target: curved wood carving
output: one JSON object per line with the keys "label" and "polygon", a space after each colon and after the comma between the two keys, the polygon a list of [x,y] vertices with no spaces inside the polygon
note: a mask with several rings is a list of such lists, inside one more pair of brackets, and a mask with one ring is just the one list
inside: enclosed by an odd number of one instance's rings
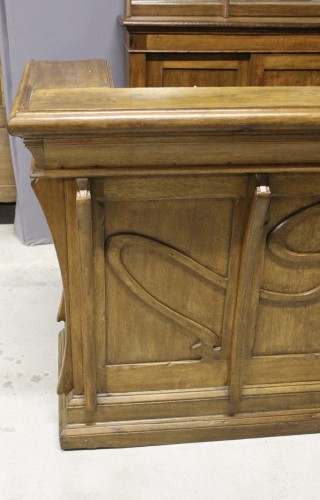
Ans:
{"label": "curved wood carving", "polygon": [[194,273],[219,289],[225,291],[227,287],[227,279],[206,268],[195,261],[172,248],[159,242],[146,237],[129,234],[121,234],[109,238],[106,243],[106,254],[110,265],[117,277],[138,297],[145,303],[163,315],[173,321],[182,328],[182,334],[197,336],[200,342],[196,343],[190,347],[204,358],[208,357],[212,358],[216,358],[220,355],[217,349],[221,342],[220,335],[217,333],[187,316],[169,307],[158,298],[154,296],[140,284],[125,265],[123,259],[123,250],[131,247],[138,248],[160,254],[173,261],[180,264],[186,271]]}
{"label": "curved wood carving", "polygon": [[[303,221],[311,216],[320,216],[320,204],[318,203],[302,209],[286,218],[272,230],[268,237],[267,242],[268,247],[271,253],[284,260],[297,263],[320,262],[320,248],[318,252],[298,252],[290,249],[287,243],[287,238],[296,225]],[[311,289],[300,292],[290,293],[273,291],[265,289],[261,289],[260,297],[264,300],[279,302],[304,302],[318,298],[320,295],[320,285]]]}
{"label": "curved wood carving", "polygon": [[320,204],[318,203],[301,210],[291,215],[285,219],[272,230],[268,237],[267,242],[268,247],[271,252],[282,259],[297,262],[320,262],[320,248],[318,252],[298,252],[290,249],[287,244],[287,237],[297,224],[309,217],[313,215],[320,216]]}
{"label": "curved wood carving", "polygon": [[266,300],[278,302],[304,302],[318,298],[320,295],[320,285],[310,290],[305,291],[298,293],[291,293],[279,292],[263,289],[261,289],[260,296],[261,299]]}

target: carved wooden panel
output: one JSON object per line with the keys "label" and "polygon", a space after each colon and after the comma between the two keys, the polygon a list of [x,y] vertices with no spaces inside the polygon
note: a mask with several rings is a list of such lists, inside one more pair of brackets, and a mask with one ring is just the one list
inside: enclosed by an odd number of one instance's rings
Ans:
{"label": "carved wooden panel", "polygon": [[[139,193],[140,201],[134,199],[134,187],[129,193],[126,188],[126,182],[106,180],[104,190],[105,220],[106,298],[106,366],[139,366],[143,369],[162,363],[181,367],[183,378],[179,381],[175,371],[167,381],[163,380],[163,388],[184,387],[190,383],[193,376],[194,363],[207,365],[207,369],[217,361],[223,361],[225,369],[209,376],[204,384],[210,386],[227,384],[226,359],[229,355],[232,316],[226,310],[232,311],[235,307],[237,270],[240,255],[239,232],[242,226],[245,210],[243,199],[246,192],[247,176],[234,176],[232,180],[222,176],[199,176],[193,179],[194,190],[198,190],[198,197],[194,198],[191,191],[187,191],[188,176],[181,176],[180,186],[175,179],[158,181],[157,189],[154,180],[145,179],[143,192]],[[110,200],[116,190],[119,200]],[[186,374],[187,364],[191,367],[190,376]],[[168,183],[169,190],[164,191],[163,183]],[[144,388],[140,380],[139,389]]]}
{"label": "carved wooden panel", "polygon": [[309,383],[319,378],[320,334],[319,319],[320,272],[319,268],[320,252],[320,192],[317,177],[312,175],[306,178],[300,174],[294,174],[290,176],[270,176],[271,191],[273,195],[270,206],[267,225],[264,262],[259,286],[260,292],[259,302],[251,328],[247,333],[246,358],[244,362],[244,384]]}
{"label": "carved wooden panel", "polygon": [[320,274],[317,269],[319,244],[314,235],[319,234],[318,219],[320,195],[314,195],[320,181],[311,174],[307,183],[298,173],[291,177],[261,176],[256,180],[261,186],[253,199],[255,176],[233,175],[199,175],[192,179],[187,175],[180,175],[179,179],[168,177],[110,178],[92,183],[94,223],[94,239],[97,243],[95,268],[105,267],[105,281],[97,270],[95,280],[102,293],[96,294],[95,308],[102,311],[96,324],[99,366],[98,384],[102,392],[138,391],[164,389],[185,389],[193,386],[202,387],[229,386],[231,402],[237,409],[247,384],[272,383],[274,374],[273,367],[283,372],[283,382],[309,380],[306,355],[319,351],[320,346],[317,323]]}
{"label": "carved wooden panel", "polygon": [[[267,251],[263,276],[260,304],[253,353],[257,355],[288,354],[299,354],[320,352],[319,300],[320,290],[320,271],[319,267],[320,257],[320,201],[319,196],[317,200],[285,199],[273,200],[271,208],[271,223],[273,228],[269,233],[267,243]],[[288,327],[283,329],[284,322]]]}

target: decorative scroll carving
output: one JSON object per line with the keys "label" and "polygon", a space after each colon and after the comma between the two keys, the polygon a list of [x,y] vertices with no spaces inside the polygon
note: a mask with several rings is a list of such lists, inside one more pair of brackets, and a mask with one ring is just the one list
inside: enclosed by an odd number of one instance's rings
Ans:
{"label": "decorative scroll carving", "polygon": [[287,243],[287,237],[297,224],[314,215],[319,216],[320,214],[320,204],[318,203],[303,209],[289,216],[274,228],[268,236],[267,243],[269,250],[275,255],[287,261],[303,263],[312,262],[320,262],[320,247],[318,252],[298,252],[290,249]]}
{"label": "decorative scroll carving", "polygon": [[260,298],[264,300],[272,301],[277,302],[304,302],[318,298],[320,295],[320,285],[310,290],[305,291],[298,293],[291,293],[279,292],[263,289],[261,290],[260,294]]}
{"label": "decorative scroll carving", "polygon": [[[267,240],[268,247],[272,254],[285,261],[290,261],[294,263],[320,263],[320,248],[318,252],[299,252],[290,248],[287,239],[294,228],[300,223],[306,220],[312,216],[320,216],[320,203],[317,204],[304,208],[292,214],[276,226],[270,233]],[[261,289],[260,298],[264,300],[279,302],[304,302],[318,298],[320,295],[320,284],[312,289],[293,293],[275,291],[266,289]]]}
{"label": "decorative scroll carving", "polygon": [[144,302],[157,311],[174,322],[181,327],[181,332],[189,336],[196,335],[200,340],[190,347],[204,358],[215,358],[219,357],[220,335],[207,327],[192,319],[188,313],[184,314],[172,308],[164,302],[163,298],[155,296],[155,293],[148,290],[142,285],[129,267],[125,262],[124,253],[127,249],[133,248],[142,251],[146,251],[150,255],[152,254],[173,261],[176,266],[180,266],[186,273],[190,273],[194,275],[199,279],[203,279],[211,285],[225,292],[227,285],[227,279],[206,268],[195,261],[172,248],[159,242],[146,237],[129,234],[123,234],[110,237],[106,243],[106,254],[110,265],[117,277],[138,297]]}

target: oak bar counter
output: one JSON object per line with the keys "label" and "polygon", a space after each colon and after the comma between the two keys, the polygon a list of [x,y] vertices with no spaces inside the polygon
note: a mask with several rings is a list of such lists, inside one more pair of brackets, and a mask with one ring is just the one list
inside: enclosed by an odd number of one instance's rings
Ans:
{"label": "oak bar counter", "polygon": [[33,187],[46,215],[59,258],[64,290],[59,319],[66,322],[60,337],[60,438],[63,449],[132,446],[318,432],[320,425],[320,87],[171,88],[114,89],[108,65],[102,61],[60,62],[32,62],[26,68],[8,125],[11,133],[22,137],[34,158],[31,175]]}

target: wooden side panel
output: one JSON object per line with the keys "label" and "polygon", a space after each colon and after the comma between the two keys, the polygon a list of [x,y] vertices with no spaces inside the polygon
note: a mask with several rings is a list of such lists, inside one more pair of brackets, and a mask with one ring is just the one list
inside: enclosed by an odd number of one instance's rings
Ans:
{"label": "wooden side panel", "polygon": [[73,350],[70,319],[72,290],[69,289],[70,284],[69,275],[67,230],[66,209],[64,191],[64,181],[60,179],[54,180],[38,179],[32,182],[32,186],[45,214],[53,239],[59,261],[65,293],[64,294],[66,319],[66,326],[63,345],[63,353],[59,377],[58,388],[58,394],[66,394],[74,388],[73,357]]}
{"label": "wooden side panel", "polygon": [[320,54],[297,54],[293,55],[287,54],[278,54],[270,55],[263,54],[252,56],[250,66],[250,84],[256,86],[316,86],[320,85]]}

